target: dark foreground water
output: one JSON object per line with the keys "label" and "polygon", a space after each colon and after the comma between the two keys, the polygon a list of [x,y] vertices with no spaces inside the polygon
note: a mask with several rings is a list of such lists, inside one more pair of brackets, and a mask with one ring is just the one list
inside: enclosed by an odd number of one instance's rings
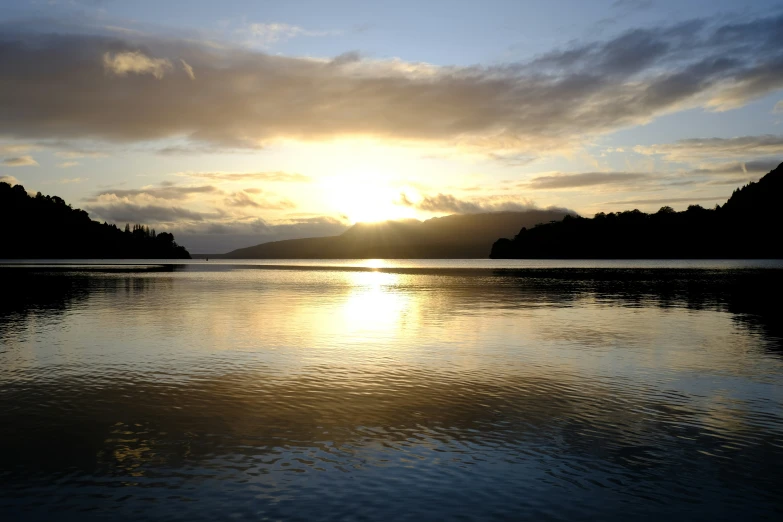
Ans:
{"label": "dark foreground water", "polygon": [[246,266],[197,262],[178,266],[17,266],[0,268],[0,520],[484,520],[499,519],[562,520],[771,520],[783,514],[783,271],[740,264],[601,263],[517,263],[467,262],[350,266]]}

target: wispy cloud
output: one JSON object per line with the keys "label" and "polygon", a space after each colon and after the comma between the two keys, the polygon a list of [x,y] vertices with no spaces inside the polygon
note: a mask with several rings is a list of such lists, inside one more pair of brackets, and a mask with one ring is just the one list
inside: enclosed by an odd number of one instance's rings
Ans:
{"label": "wispy cloud", "polygon": [[13,176],[7,175],[3,175],[1,176],[0,177],[0,182],[9,183],[7,184],[13,185],[11,186],[16,185],[20,183],[18,179]]}
{"label": "wispy cloud", "polygon": [[98,205],[88,206],[86,210],[95,217],[115,223],[135,222],[140,223],[169,224],[185,221],[201,222],[210,218],[221,217],[220,213],[208,213],[195,211],[176,206],[172,207],[157,205],[146,205],[124,202],[118,202],[111,205]]}
{"label": "wispy cloud", "polygon": [[77,150],[71,150],[59,151],[55,152],[55,155],[61,158],[69,159],[92,158],[103,158],[107,156],[107,153],[99,151],[83,150],[75,149]]}
{"label": "wispy cloud", "polygon": [[138,189],[110,189],[98,192],[94,196],[87,201],[97,201],[103,196],[113,196],[117,198],[135,198],[141,196],[146,196],[151,198],[169,200],[184,200],[196,194],[220,193],[219,189],[211,185],[191,186],[181,186],[168,183],[164,183],[158,186],[149,186]]}
{"label": "wispy cloud", "polygon": [[267,172],[182,172],[174,174],[178,176],[199,179],[205,179],[215,181],[235,182],[248,181],[283,182],[296,183],[307,183],[313,181],[310,177],[297,173],[292,173],[281,171],[269,171]]}
{"label": "wispy cloud", "polygon": [[279,210],[295,208],[296,205],[292,202],[287,200],[272,201],[268,200],[258,199],[248,195],[248,190],[237,192],[230,194],[225,198],[224,203],[229,207],[250,207],[258,209],[274,209]]}
{"label": "wispy cloud", "polygon": [[465,214],[505,211],[523,211],[537,208],[533,202],[527,199],[491,198],[476,198],[469,200],[460,199],[450,194],[439,193],[433,196],[424,196],[418,201],[412,201],[404,192],[400,197],[398,204],[415,208],[422,211],[436,213]]}
{"label": "wispy cloud", "polygon": [[308,30],[299,26],[282,23],[251,23],[246,28],[240,29],[240,33],[246,33],[250,35],[254,41],[264,47],[268,47],[295,37],[303,36],[308,37],[318,37],[339,34],[339,31],[318,31]]}
{"label": "wispy cloud", "polygon": [[592,189],[603,190],[607,188],[614,190],[646,190],[691,185],[735,185],[757,179],[775,168],[782,162],[778,159],[761,158],[744,162],[708,163],[698,165],[694,168],[653,172],[597,172],[540,174],[527,181],[517,183],[516,187],[530,190],[588,190]]}
{"label": "wispy cloud", "polygon": [[742,162],[715,163],[703,165],[688,171],[688,175],[726,175],[735,176],[739,174],[752,175],[763,175],[775,169],[783,160],[779,159],[761,159]]}
{"label": "wispy cloud", "polygon": [[75,161],[65,161],[67,162],[62,162],[58,164],[58,167],[63,168],[69,168],[74,167],[80,165],[80,163]]}
{"label": "wispy cloud", "polygon": [[727,199],[726,195],[715,195],[717,196],[695,197],[675,197],[655,199],[635,199],[619,201],[613,201],[602,203],[604,205],[611,205],[615,206],[626,205],[651,205],[677,203],[705,201],[712,201],[717,202],[724,201]]}
{"label": "wispy cloud", "polygon": [[489,152],[487,156],[491,159],[500,163],[506,166],[515,167],[528,165],[537,159],[533,156],[524,154],[502,153]]}
{"label": "wispy cloud", "polygon": [[149,74],[158,79],[163,78],[164,74],[173,67],[170,61],[166,59],[151,58],[139,52],[128,52],[110,53],[108,52],[103,55],[103,63],[106,70],[120,76],[124,76],[130,73],[137,74]]}
{"label": "wispy cloud", "polygon": [[536,190],[569,189],[576,189],[586,187],[602,185],[609,185],[613,186],[633,184],[643,179],[648,178],[651,174],[643,173],[613,172],[587,172],[588,173],[542,175],[533,178],[528,182],[520,184],[520,186]]}
{"label": "wispy cloud", "polygon": [[[159,80],[168,72],[174,70],[174,66],[170,60],[166,58],[154,58],[147,56],[139,51],[113,53],[107,52],[103,56],[103,63],[106,71],[118,76],[127,76],[129,73],[141,75],[148,74],[153,76]],[[184,72],[191,80],[195,80],[195,75],[194,68],[183,59],[179,58],[179,62]]]}
{"label": "wispy cloud", "polygon": [[9,167],[38,166],[38,163],[32,156],[28,155],[21,155],[23,156],[10,157],[2,159],[2,165]]}
{"label": "wispy cloud", "polygon": [[180,60],[180,61],[186,73],[191,80],[195,80],[195,75],[193,67],[188,64],[185,60],[181,59]]}
{"label": "wispy cloud", "polygon": [[669,161],[691,163],[689,162],[708,160],[742,159],[755,156],[774,155],[783,156],[783,135],[760,135],[729,138],[697,138],[680,140],[673,143],[634,147],[634,151],[641,154],[650,155],[660,155]]}
{"label": "wispy cloud", "polygon": [[22,154],[39,149],[40,147],[36,145],[27,143],[8,143],[4,144],[0,144],[0,154]]}
{"label": "wispy cloud", "polygon": [[612,5],[613,8],[627,9],[634,10],[645,10],[651,8],[654,4],[653,0],[615,0]]}

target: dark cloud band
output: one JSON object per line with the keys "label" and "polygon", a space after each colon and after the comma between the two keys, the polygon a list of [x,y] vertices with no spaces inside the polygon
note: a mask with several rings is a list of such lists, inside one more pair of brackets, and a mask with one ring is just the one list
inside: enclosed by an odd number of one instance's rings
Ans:
{"label": "dark cloud band", "polygon": [[690,106],[705,106],[720,110],[731,108],[783,87],[783,17],[770,17],[742,23],[712,25],[707,21],[694,21],[673,26],[631,31],[610,40],[577,45],[527,63],[488,67],[439,67],[395,61],[367,61],[355,56],[331,61],[270,55],[253,51],[157,37],[43,33],[6,26],[0,28],[0,70],[8,81],[0,82],[0,128],[12,129],[16,137],[59,139],[90,138],[124,142],[178,138],[215,147],[256,147],[276,139],[318,140],[362,135],[386,140],[435,142],[487,150],[545,151],[569,147],[589,136],[642,122]]}

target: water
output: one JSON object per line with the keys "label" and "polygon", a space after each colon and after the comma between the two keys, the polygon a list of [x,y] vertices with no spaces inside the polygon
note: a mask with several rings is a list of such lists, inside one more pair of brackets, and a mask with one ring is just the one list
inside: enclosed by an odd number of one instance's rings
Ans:
{"label": "water", "polygon": [[662,519],[721,520],[776,518],[783,512],[783,381],[783,263],[764,261],[425,261],[189,262],[162,264],[96,261],[1,265],[0,307],[0,520],[322,520]]}

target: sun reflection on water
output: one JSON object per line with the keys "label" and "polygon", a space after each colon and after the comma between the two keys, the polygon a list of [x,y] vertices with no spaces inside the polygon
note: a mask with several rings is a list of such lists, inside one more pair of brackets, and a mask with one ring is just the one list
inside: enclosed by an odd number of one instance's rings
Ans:
{"label": "sun reflection on water", "polygon": [[361,331],[360,338],[366,340],[365,335],[372,333],[374,335],[381,334],[394,335],[402,327],[405,318],[414,304],[410,295],[405,293],[399,288],[401,275],[381,272],[351,272],[350,277],[352,291],[342,305],[342,315],[344,326],[351,335],[355,335]]}
{"label": "sun reflection on water", "polygon": [[363,264],[364,267],[376,269],[383,268],[387,266],[385,260],[381,259],[367,259]]}
{"label": "sun reflection on water", "polygon": [[[0,444],[15,451],[4,453],[0,487],[0,511],[40,509],[40,515],[10,518],[45,519],[52,513],[87,513],[134,521],[143,508],[153,518],[225,519],[228,504],[240,515],[264,509],[273,518],[306,518],[314,505],[325,518],[340,518],[349,510],[360,518],[393,519],[399,512],[399,500],[420,489],[423,505],[412,519],[482,518],[490,510],[500,518],[517,518],[524,507],[505,505],[522,495],[568,494],[576,509],[608,506],[605,512],[591,511],[589,518],[612,519],[614,500],[623,499],[618,518],[664,518],[671,513],[649,511],[682,498],[688,508],[697,500],[707,520],[736,512],[752,519],[772,518],[780,511],[778,471],[783,464],[781,404],[783,376],[777,307],[761,310],[734,290],[749,277],[704,273],[704,280],[606,281],[597,273],[551,279],[515,273],[398,270],[400,261],[371,261],[355,270],[247,269],[145,273],[54,274],[26,279],[36,300],[0,314]],[[752,284],[769,286],[772,274]],[[542,515],[529,507],[526,519]]]}

